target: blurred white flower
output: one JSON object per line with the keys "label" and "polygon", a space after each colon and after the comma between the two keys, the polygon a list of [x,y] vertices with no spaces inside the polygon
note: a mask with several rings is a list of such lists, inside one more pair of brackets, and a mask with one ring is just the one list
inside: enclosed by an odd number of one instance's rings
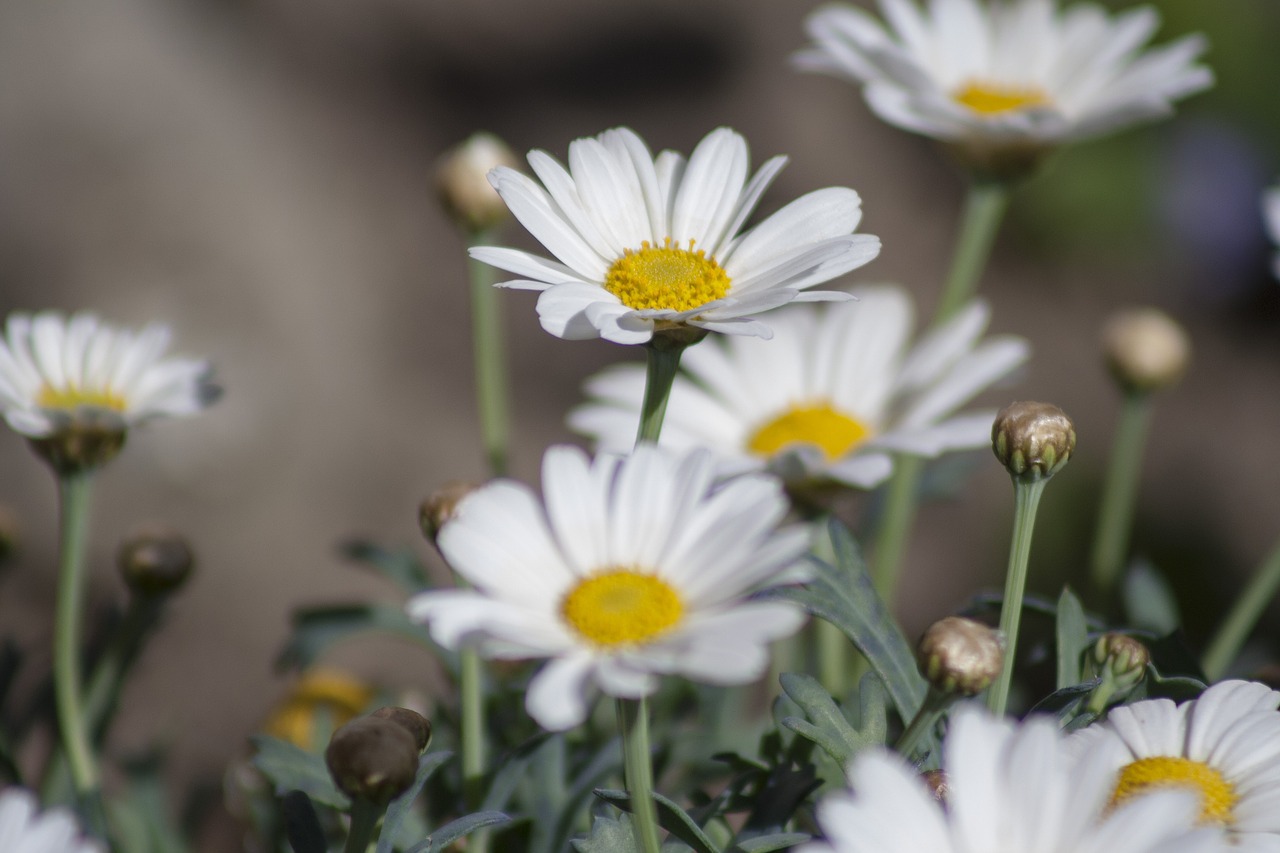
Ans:
{"label": "blurred white flower", "polygon": [[498,658],[551,658],[530,683],[525,703],[531,716],[547,730],[563,730],[581,723],[596,689],[614,697],[641,698],[656,690],[659,674],[677,674],[712,684],[746,684],[766,670],[769,642],[795,632],[806,618],[798,608],[779,601],[748,601],[747,594],[788,574],[809,546],[809,532],[800,526],[778,530],[789,505],[773,477],[744,477],[716,488],[708,454],[677,455],[645,443],[630,457],[598,456],[593,462],[577,447],[552,447],[543,458],[542,501],[526,486],[509,480],[497,480],[465,496],[438,534],[437,544],[451,566],[475,589],[430,591],[415,596],[407,605],[411,617],[428,622],[433,637],[447,649],[475,643],[483,656]]}
{"label": "blurred white flower", "polygon": [[745,139],[726,127],[708,133],[688,158],[668,150],[655,157],[633,131],[620,127],[570,144],[568,170],[544,151],[531,151],[527,158],[540,183],[510,168],[495,168],[489,178],[517,219],[557,260],[550,260],[511,248],[479,247],[471,250],[472,257],[520,276],[502,286],[542,291],[536,307],[544,329],[566,340],[601,337],[622,344],[645,343],[656,330],[686,326],[720,332],[768,337],[770,329],[750,316],[790,302],[848,298],[843,293],[807,290],[862,265],[878,255],[880,244],[877,237],[853,233],[861,218],[859,194],[848,188],[827,188],[806,194],[748,230],[741,230],[768,185],[786,162],[775,156],[748,180],[748,154]]}
{"label": "blurred white flower", "polygon": [[163,356],[171,335],[166,327],[152,324],[137,333],[112,327],[91,314],[79,313],[68,319],[53,311],[33,315],[18,313],[8,316],[4,337],[0,342],[0,406],[11,429],[36,439],[54,436],[86,417],[109,424],[118,431],[155,418],[195,415],[217,397],[219,391],[211,382],[211,370],[207,362]]}
{"label": "blurred white flower", "polygon": [[853,792],[832,794],[818,804],[818,821],[827,840],[800,846],[798,853],[1102,853],[1226,853],[1227,847],[1218,829],[1193,830],[1194,802],[1186,792],[1166,792],[1112,809],[1108,806],[1113,776],[1104,749],[1074,758],[1052,717],[1034,717],[1020,724],[990,716],[985,710],[971,704],[955,711],[942,749],[947,788],[945,807],[930,794],[914,769],[897,754],[878,749],[861,752],[852,760],[848,775]]}
{"label": "blurred white flower", "polygon": [[1113,800],[1122,803],[1156,790],[1185,787],[1198,795],[1201,821],[1228,827],[1236,850],[1280,851],[1280,710],[1280,693],[1258,683],[1235,680],[1214,684],[1197,699],[1177,705],[1168,699],[1145,700],[1110,710],[1104,723],[1095,724],[1071,736],[1073,746],[1084,751],[1106,742],[1123,747],[1112,755]]}
{"label": "blurred white flower", "polygon": [[[670,398],[660,443],[675,449],[708,448],[719,456],[722,474],[768,468],[791,483],[826,478],[864,489],[875,485],[892,473],[891,451],[930,457],[949,451],[989,445],[995,409],[954,414],[980,392],[1011,373],[1026,360],[1030,349],[1024,340],[1007,336],[979,340],[990,315],[985,302],[974,302],[908,350],[913,320],[912,301],[902,289],[891,285],[854,288],[860,301],[831,306],[798,306],[781,310],[771,320],[777,336],[772,341],[735,337],[705,343],[686,352]],[[623,452],[636,434],[646,373],[641,365],[617,365],[587,380],[586,391],[592,400],[570,412],[571,428],[593,438],[602,450]]]}
{"label": "blurred white flower", "polygon": [[[1280,187],[1274,187],[1265,193],[1262,200],[1264,220],[1268,234],[1274,244],[1280,247]],[[1273,274],[1280,279],[1280,253],[1277,253],[1273,259]]]}
{"label": "blurred white flower", "polygon": [[51,809],[39,814],[37,801],[31,792],[21,788],[10,788],[0,792],[0,851],[7,853],[106,853],[106,848],[97,842],[84,839],[73,815],[65,809]]}

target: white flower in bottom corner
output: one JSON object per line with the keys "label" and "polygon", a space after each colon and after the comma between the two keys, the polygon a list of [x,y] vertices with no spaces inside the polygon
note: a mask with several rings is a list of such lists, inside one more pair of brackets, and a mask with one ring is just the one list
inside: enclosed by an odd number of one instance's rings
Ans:
{"label": "white flower in bottom corner", "polygon": [[1032,718],[1020,724],[990,716],[984,709],[971,704],[955,711],[942,748],[947,782],[945,806],[938,802],[915,770],[893,752],[872,749],[858,754],[849,765],[850,793],[832,794],[819,803],[817,814],[826,841],[802,845],[796,853],[1103,853],[1227,853],[1221,831],[1194,828],[1194,799],[1186,792],[1167,792],[1110,809],[1112,774],[1103,751],[1075,758],[1051,717]]}
{"label": "white flower in bottom corner", "polygon": [[[1264,194],[1262,200],[1264,222],[1267,232],[1273,244],[1280,247],[1280,186],[1269,189]],[[1273,274],[1280,279],[1280,253],[1277,253],[1273,259],[1272,266]]]}
{"label": "white flower in bottom corner", "polygon": [[7,853],[106,853],[106,848],[97,842],[85,839],[73,815],[64,809],[50,809],[40,814],[34,794],[22,788],[10,788],[0,792],[0,851]]}
{"label": "white flower in bottom corner", "polygon": [[[708,448],[717,454],[724,474],[767,468],[792,483],[829,479],[860,488],[870,488],[890,476],[892,451],[933,458],[944,452],[988,446],[995,409],[955,414],[975,396],[1014,371],[1029,356],[1027,342],[1007,335],[980,340],[990,315],[986,304],[976,301],[911,347],[913,308],[909,295],[895,285],[853,288],[860,301],[834,305],[787,307],[770,317],[776,336],[769,341],[734,336],[705,342],[686,350],[672,393],[660,443],[675,449]],[[602,371],[585,384],[591,401],[570,412],[570,427],[593,438],[604,451],[619,451],[629,446],[637,430],[645,380],[643,365],[620,365]]]}
{"label": "white flower in bottom corner", "polygon": [[410,616],[428,623],[433,637],[447,649],[475,643],[483,656],[510,659],[548,658],[529,686],[526,705],[531,716],[547,730],[565,730],[583,721],[595,691],[622,698],[641,698],[656,690],[659,675],[674,674],[713,684],[745,684],[764,674],[769,642],[794,633],[804,621],[804,613],[788,603],[747,598],[757,588],[796,577],[793,569],[809,545],[810,533],[801,527],[778,528],[789,508],[778,481],[764,476],[742,477],[716,487],[711,457],[706,453],[676,454],[645,444],[628,457],[600,456],[591,460],[577,447],[552,447],[543,458],[542,500],[527,487],[511,480],[496,480],[462,498],[438,534],[437,544],[449,564],[475,590],[426,591],[408,603]]}
{"label": "white flower in bottom corner", "polygon": [[1103,742],[1122,746],[1112,759],[1114,800],[1140,799],[1151,791],[1185,787],[1200,798],[1198,813],[1202,822],[1226,827],[1236,850],[1280,851],[1280,709],[1280,693],[1254,681],[1225,681],[1208,688],[1198,699],[1177,705],[1169,699],[1144,700],[1110,710],[1106,719],[1071,736],[1077,749],[1090,749]]}

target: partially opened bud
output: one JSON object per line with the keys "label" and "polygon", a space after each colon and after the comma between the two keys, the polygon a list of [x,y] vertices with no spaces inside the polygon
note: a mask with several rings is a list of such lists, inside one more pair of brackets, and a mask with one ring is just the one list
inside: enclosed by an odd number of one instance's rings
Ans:
{"label": "partially opened bud", "polygon": [[968,618],[952,616],[940,620],[929,627],[919,641],[917,649],[921,672],[935,689],[944,694],[975,695],[986,689],[1000,673],[1003,666],[1004,652],[1003,642],[998,631],[982,623]]}
{"label": "partially opened bud", "polygon": [[125,582],[133,593],[153,595],[170,593],[183,585],[189,576],[194,562],[193,554],[185,538],[175,531],[164,527],[154,526],[141,529],[123,542],[118,553],[118,565]]}
{"label": "partially opened bud", "polygon": [[1127,686],[1137,683],[1143,676],[1150,661],[1150,652],[1142,642],[1130,636],[1116,632],[1110,632],[1101,636],[1095,644],[1093,652],[1095,662],[1106,669],[1113,679],[1122,685]]}
{"label": "partially opened bud", "polygon": [[1013,403],[1001,410],[994,420],[992,434],[993,452],[1014,478],[1030,481],[1049,478],[1059,471],[1069,460],[1076,447],[1076,433],[1071,419],[1058,407],[1047,403],[1024,401]]}
{"label": "partially opened bud", "polygon": [[453,518],[461,500],[478,488],[476,484],[463,481],[450,481],[422,502],[419,508],[419,524],[424,535],[430,542],[434,543],[442,527]]}
{"label": "partially opened bud", "polygon": [[325,754],[326,763],[337,787],[353,800],[360,799],[376,803],[385,803],[405,792],[414,783],[419,761],[418,742],[406,727],[395,721],[377,717],[364,717],[346,724],[334,732]]}
{"label": "partially opened bud", "polygon": [[1104,352],[1108,367],[1117,381],[1125,390],[1143,392],[1159,390],[1173,385],[1181,378],[1190,360],[1191,350],[1189,339],[1184,329],[1168,315],[1152,307],[1126,311],[1113,316],[1106,324],[1103,335]]}
{"label": "partially opened bud", "polygon": [[488,181],[488,172],[499,165],[518,169],[517,157],[504,142],[492,134],[477,133],[443,155],[437,167],[436,180],[441,203],[452,218],[465,229],[472,232],[484,231],[502,222],[508,214],[508,207]]}

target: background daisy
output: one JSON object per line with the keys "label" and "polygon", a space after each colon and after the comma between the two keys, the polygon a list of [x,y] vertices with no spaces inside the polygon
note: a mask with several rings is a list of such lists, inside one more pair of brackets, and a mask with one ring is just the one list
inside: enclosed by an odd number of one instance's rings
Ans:
{"label": "background daisy", "polygon": [[106,848],[97,842],[84,839],[73,815],[64,809],[53,809],[40,813],[35,797],[31,792],[21,788],[10,788],[0,792],[0,849],[6,853],[105,853]]}

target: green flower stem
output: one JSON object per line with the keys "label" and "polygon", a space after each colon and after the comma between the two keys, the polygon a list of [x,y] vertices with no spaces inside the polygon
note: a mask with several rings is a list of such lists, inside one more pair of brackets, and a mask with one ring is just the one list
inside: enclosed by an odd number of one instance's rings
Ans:
{"label": "green flower stem", "polygon": [[[88,521],[93,474],[86,472],[59,474],[60,530],[59,579],[57,595],[53,651],[55,698],[63,748],[69,762],[73,782],[79,801],[91,813],[101,810],[93,808],[92,803],[98,800],[99,776],[86,722],[80,682],[82,673],[80,629],[83,615]],[[104,827],[91,827],[92,831],[101,831]]]}
{"label": "green flower stem", "polygon": [[997,715],[1003,715],[1006,708],[1016,652],[1018,632],[1025,590],[1028,564],[1036,513],[1047,479],[1024,481],[1014,478],[1015,498],[1015,510],[1012,540],[999,628],[1006,642],[1006,651],[1001,673],[987,695],[987,707]]}
{"label": "green flower stem", "polygon": [[387,807],[387,802],[375,802],[360,798],[352,801],[350,829],[342,853],[365,853],[371,843],[377,839],[377,826]]}
{"label": "green flower stem", "polygon": [[[471,259],[469,266],[471,284],[472,334],[476,392],[483,447],[490,473],[495,476],[505,476],[508,467],[510,436],[508,403],[509,397],[505,344],[502,327],[499,296],[495,284],[492,267]],[[470,245],[483,245],[489,242],[486,231],[473,235]]]}
{"label": "green flower stem", "polygon": [[930,688],[920,708],[894,746],[894,750],[905,759],[909,761],[913,752],[928,735],[939,719],[956,697]]}
{"label": "green flower stem", "polygon": [[484,795],[483,785],[486,768],[485,724],[483,710],[483,680],[482,663],[478,650],[472,646],[464,646],[459,652],[459,677],[461,724],[461,743],[463,784],[468,806],[477,810]]}
{"label": "green flower stem", "polygon": [[941,297],[936,309],[934,319],[935,326],[948,319],[972,299],[988,259],[1007,206],[1011,188],[1009,184],[998,181],[973,181],[969,186],[951,264]]}
{"label": "green flower stem", "polygon": [[1113,590],[1125,562],[1152,408],[1150,395],[1143,392],[1129,392],[1125,396],[1118,421],[1116,434],[1103,489],[1091,559],[1091,576],[1096,589],[1105,596]]}
{"label": "green flower stem", "polygon": [[660,853],[659,832],[653,798],[652,762],[649,741],[646,699],[633,700],[618,698],[616,702],[617,717],[624,748],[624,765],[625,781],[643,853]]}
{"label": "green flower stem", "polygon": [[893,610],[898,577],[909,534],[915,518],[924,463],[923,458],[899,453],[894,455],[894,470],[885,493],[885,510],[876,532],[871,569],[872,579],[877,592],[890,610]]}
{"label": "green flower stem", "polygon": [[1258,569],[1249,582],[1211,641],[1203,659],[1203,669],[1210,683],[1220,680],[1233,661],[1267,606],[1274,598],[1280,586],[1280,545],[1277,545]]}
{"label": "green flower stem", "polygon": [[656,333],[645,346],[647,367],[645,390],[636,440],[636,444],[645,441],[656,443],[660,434],[671,389],[677,374],[681,357],[690,342],[664,333]]}

